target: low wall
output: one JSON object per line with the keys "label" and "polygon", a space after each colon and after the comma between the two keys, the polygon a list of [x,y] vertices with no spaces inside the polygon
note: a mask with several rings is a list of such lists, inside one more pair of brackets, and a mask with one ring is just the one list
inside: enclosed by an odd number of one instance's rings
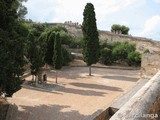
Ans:
{"label": "low wall", "polygon": [[111,116],[115,114],[118,110],[118,109],[110,107],[108,108],[95,118],[92,120],[110,120],[108,119],[112,117]]}
{"label": "low wall", "polygon": [[16,120],[16,116],[18,109],[17,105],[15,104],[10,104],[7,112],[6,119],[4,120]]}
{"label": "low wall", "polygon": [[0,120],[5,120],[7,113],[9,105],[9,104],[6,99],[0,96]]}
{"label": "low wall", "polygon": [[159,113],[159,115],[159,117],[158,119],[154,119],[156,120],[160,119],[160,116],[159,111],[160,113],[160,70],[156,75],[151,78],[138,92],[118,111],[112,116],[110,120],[147,120],[151,119],[155,120],[152,118],[157,118]]}
{"label": "low wall", "polygon": [[[160,95],[159,95],[156,100],[156,101],[153,105],[149,113],[150,114],[158,114],[159,116],[159,120],[160,118]],[[148,120],[149,120],[149,119],[148,118]]]}

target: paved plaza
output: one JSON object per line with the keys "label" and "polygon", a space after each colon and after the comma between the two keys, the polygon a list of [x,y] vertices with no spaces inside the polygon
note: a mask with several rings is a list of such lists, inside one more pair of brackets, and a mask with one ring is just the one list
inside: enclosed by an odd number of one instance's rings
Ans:
{"label": "paved plaza", "polygon": [[[58,84],[55,84],[55,71],[53,70],[47,72],[48,80],[47,84],[42,87],[35,87],[31,86],[26,83],[23,85],[22,89],[17,92],[13,95],[13,98],[9,99],[9,102],[14,103],[18,106],[18,111],[14,111],[14,119],[19,120],[91,120],[111,105],[113,101],[130,89],[137,83],[140,78],[140,70],[124,70],[120,69],[98,68],[92,68],[92,76],[88,76],[88,67],[63,67],[63,69],[59,72],[58,76]],[[30,81],[32,76],[26,77],[26,81]]]}

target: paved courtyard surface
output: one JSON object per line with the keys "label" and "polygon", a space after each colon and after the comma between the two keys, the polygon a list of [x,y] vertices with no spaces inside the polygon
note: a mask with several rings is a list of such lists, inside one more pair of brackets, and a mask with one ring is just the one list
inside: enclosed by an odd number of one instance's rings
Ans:
{"label": "paved courtyard surface", "polygon": [[[14,111],[12,116],[12,120],[91,120],[97,116],[100,113],[110,106],[113,101],[120,96],[125,92],[135,86],[138,81],[140,77],[140,70],[123,70],[119,69],[97,68],[92,68],[92,76],[88,76],[88,67],[64,67],[59,73],[58,82],[57,86],[55,83],[55,72],[54,70],[47,72],[48,78],[48,82],[44,90],[44,87],[36,88],[31,86],[27,84],[24,84],[22,89],[17,92],[13,95],[13,98],[9,99],[9,102],[14,103],[18,106],[18,111]],[[31,75],[25,79],[29,82],[31,79]]]}

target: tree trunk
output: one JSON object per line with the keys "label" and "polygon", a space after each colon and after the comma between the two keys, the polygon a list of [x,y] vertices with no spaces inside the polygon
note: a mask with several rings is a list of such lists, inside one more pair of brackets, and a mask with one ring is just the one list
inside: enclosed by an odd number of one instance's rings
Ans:
{"label": "tree trunk", "polygon": [[89,76],[91,76],[91,64],[89,67]]}
{"label": "tree trunk", "polygon": [[32,81],[34,81],[34,75],[32,75]]}
{"label": "tree trunk", "polygon": [[45,62],[45,69],[47,69],[47,64]]}
{"label": "tree trunk", "polygon": [[38,76],[36,74],[35,79],[35,86],[37,86],[37,83],[38,79],[37,81]]}
{"label": "tree trunk", "polygon": [[58,77],[57,79],[58,76],[58,70],[56,70],[56,84],[57,82]]}
{"label": "tree trunk", "polygon": [[[46,79],[47,77],[47,72],[48,66],[46,62],[45,67],[45,71]],[[45,82],[47,82],[47,79],[46,80]]]}

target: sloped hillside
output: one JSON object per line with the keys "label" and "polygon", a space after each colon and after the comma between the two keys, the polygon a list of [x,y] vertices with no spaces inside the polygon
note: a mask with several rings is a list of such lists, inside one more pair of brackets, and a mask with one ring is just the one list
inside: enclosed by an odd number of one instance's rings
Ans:
{"label": "sloped hillside", "polygon": [[[160,51],[160,42],[152,40],[152,39],[145,38],[139,37],[128,35],[117,34],[107,31],[105,31],[99,30],[99,38],[100,40],[109,41],[128,41],[136,44],[137,48],[137,50],[142,52],[147,49],[149,49],[150,52],[159,51]],[[49,23],[47,24],[51,26],[52,27],[53,27],[57,25],[63,25],[68,31],[72,36],[78,37],[82,37],[82,32],[81,25],[80,25],[77,23],[73,23],[69,22],[71,23]]]}

